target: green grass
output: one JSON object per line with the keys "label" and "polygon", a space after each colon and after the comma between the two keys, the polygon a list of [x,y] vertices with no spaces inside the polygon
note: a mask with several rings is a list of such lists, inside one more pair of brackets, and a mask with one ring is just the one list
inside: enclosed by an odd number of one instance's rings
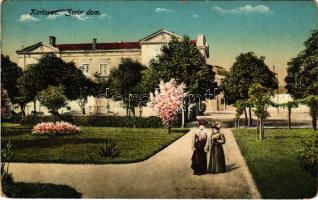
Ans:
{"label": "green grass", "polygon": [[11,198],[81,198],[81,193],[77,192],[74,188],[64,185],[47,184],[39,183],[31,183],[17,182],[12,185],[12,192],[9,192],[11,193],[6,195]]}
{"label": "green grass", "polygon": [[[2,133],[2,146],[10,140],[12,144],[14,155],[11,162],[22,162],[61,163],[82,163],[86,164],[94,163],[98,164],[111,163],[125,163],[142,161],[148,158],[164,148],[190,130],[187,129],[173,129],[171,134],[168,134],[166,129],[160,128],[120,128],[98,127],[81,127],[81,133],[75,135],[59,136],[40,136],[31,134],[31,127],[27,127],[11,124],[3,124]],[[115,141],[121,152],[119,156],[114,158],[104,157],[99,154],[99,145],[109,139]]]}
{"label": "green grass", "polygon": [[298,198],[311,198],[315,196],[317,192],[317,178],[311,176],[309,172],[305,171],[300,164],[296,151],[301,145],[300,140],[318,133],[309,129],[265,129],[265,138],[262,142],[257,140],[257,134],[255,129],[241,129],[232,131],[238,143],[242,153],[245,158],[252,175],[263,198],[283,198],[287,199]]}

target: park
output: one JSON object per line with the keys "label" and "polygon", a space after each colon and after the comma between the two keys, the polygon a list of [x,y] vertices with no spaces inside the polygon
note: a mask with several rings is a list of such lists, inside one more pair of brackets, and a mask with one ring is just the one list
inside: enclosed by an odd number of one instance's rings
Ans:
{"label": "park", "polygon": [[[266,58],[253,51],[237,52],[234,62],[222,75],[216,69],[222,68],[208,63],[209,51],[205,36],[199,34],[195,42],[187,35],[181,36],[163,29],[140,40],[140,45],[134,42],[98,43],[94,37],[93,44],[57,44],[54,36],[50,36],[50,46],[39,43],[17,50],[20,57],[34,55],[38,48],[53,51],[41,53],[33,63],[21,67],[9,55],[1,54],[1,196],[11,198],[186,198],[228,199],[232,198],[249,199],[294,199],[313,198],[317,195],[318,145],[317,119],[318,113],[318,29],[308,31],[308,37],[300,44],[303,49],[287,61],[287,68],[282,87],[276,71],[272,70],[266,62]],[[220,122],[220,132],[226,138],[223,146],[226,166],[224,173],[208,173],[197,175],[191,169],[192,139],[204,121],[206,132],[213,133],[213,123]],[[67,58],[63,59],[60,52],[77,53],[84,46],[86,57],[96,52],[121,51],[123,47],[132,52],[143,51],[142,45],[153,45],[158,38],[170,40],[158,49],[147,65],[143,63],[143,59],[122,57],[115,68],[109,69],[104,59],[98,67],[100,73],[89,74],[89,58],[80,66]],[[289,98],[279,100],[280,96]],[[281,90],[286,91],[282,96]]]}

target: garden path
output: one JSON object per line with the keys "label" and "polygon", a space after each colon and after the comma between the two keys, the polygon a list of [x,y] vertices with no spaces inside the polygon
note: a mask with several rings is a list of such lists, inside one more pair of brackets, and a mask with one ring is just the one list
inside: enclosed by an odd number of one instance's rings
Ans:
{"label": "garden path", "polygon": [[209,174],[198,176],[193,175],[190,165],[192,152],[190,147],[192,134],[195,129],[194,127],[190,132],[176,141],[166,148],[147,160],[138,163],[124,164],[91,165],[75,164],[42,164],[10,163],[10,170],[13,174],[16,181],[38,182],[45,183],[65,184],[75,188],[78,191],[82,193],[84,198],[261,198],[253,180],[230,129],[222,129],[227,141],[224,147],[228,172],[220,174]]}

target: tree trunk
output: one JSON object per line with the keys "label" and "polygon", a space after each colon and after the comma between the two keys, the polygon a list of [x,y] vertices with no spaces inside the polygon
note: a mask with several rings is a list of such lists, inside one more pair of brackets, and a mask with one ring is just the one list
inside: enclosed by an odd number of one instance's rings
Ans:
{"label": "tree trunk", "polygon": [[248,107],[249,111],[249,117],[248,126],[251,127],[252,125],[252,118],[251,111],[251,107],[250,106]]}
{"label": "tree trunk", "polygon": [[34,115],[36,112],[36,99],[33,100],[34,106]]}
{"label": "tree trunk", "polygon": [[188,112],[189,103],[189,100],[185,99],[185,107],[184,112],[185,118],[185,122],[186,124],[189,120],[188,119],[189,115],[188,117],[189,110]]}
{"label": "tree trunk", "polygon": [[245,126],[248,126],[248,120],[247,115],[246,108],[244,108],[245,122]]}
{"label": "tree trunk", "polygon": [[288,126],[290,130],[291,128],[291,108],[288,108]]}
{"label": "tree trunk", "polygon": [[316,131],[317,129],[317,121],[318,107],[318,103],[313,103],[310,107],[310,112],[312,119],[312,125],[314,130]]}
{"label": "tree trunk", "polygon": [[258,118],[257,120],[257,133],[259,133],[259,132],[260,128],[259,130],[260,122]]}
{"label": "tree trunk", "polygon": [[23,117],[25,117],[26,116],[25,111],[25,104],[19,104],[21,110],[22,116]]}
{"label": "tree trunk", "polygon": [[141,107],[139,107],[139,117],[142,117],[143,108]]}
{"label": "tree trunk", "polygon": [[168,123],[168,132],[170,135],[171,131],[170,120]]}
{"label": "tree trunk", "polygon": [[81,106],[82,108],[82,114],[85,115],[86,113],[85,106]]}
{"label": "tree trunk", "polygon": [[128,108],[126,108],[126,115],[129,116],[130,116],[130,113]]}
{"label": "tree trunk", "polygon": [[261,132],[262,140],[264,139],[264,126],[265,122],[266,121],[262,120]]}
{"label": "tree trunk", "polygon": [[261,140],[262,140],[261,127],[262,122],[263,121],[259,120],[258,127],[258,139]]}

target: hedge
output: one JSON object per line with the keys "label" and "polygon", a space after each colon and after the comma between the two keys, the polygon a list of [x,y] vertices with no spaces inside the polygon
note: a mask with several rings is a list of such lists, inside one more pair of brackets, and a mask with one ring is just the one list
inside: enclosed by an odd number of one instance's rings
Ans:
{"label": "hedge", "polygon": [[[162,120],[158,117],[140,117],[118,116],[72,116],[60,115],[55,119],[58,121],[62,121],[69,122],[76,125],[81,126],[94,126],[117,127],[122,127],[143,128],[158,128],[163,127]],[[20,120],[20,125],[34,125],[41,122],[50,122],[54,121],[54,116],[27,116]]]}

